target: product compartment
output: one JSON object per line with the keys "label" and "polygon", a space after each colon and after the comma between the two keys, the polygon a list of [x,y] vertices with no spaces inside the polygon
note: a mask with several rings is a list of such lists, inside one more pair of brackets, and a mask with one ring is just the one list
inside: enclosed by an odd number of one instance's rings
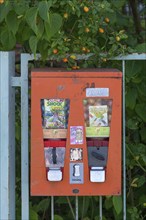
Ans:
{"label": "product compartment", "polygon": [[68,99],[61,99],[57,98],[59,99],[41,99],[42,124],[43,131],[44,145],[44,156],[46,171],[46,176],[48,181],[59,181],[63,180],[63,174],[65,157],[66,147],[67,130],[68,126],[68,118],[69,114],[70,100]]}
{"label": "product compartment", "polygon": [[87,149],[88,157],[89,177],[91,182],[105,182],[106,174],[106,168],[108,160],[108,153],[109,143],[110,133],[110,129],[112,114],[112,100],[110,99],[100,98],[94,97],[96,98],[88,98],[83,100],[84,112],[85,125],[86,137]]}

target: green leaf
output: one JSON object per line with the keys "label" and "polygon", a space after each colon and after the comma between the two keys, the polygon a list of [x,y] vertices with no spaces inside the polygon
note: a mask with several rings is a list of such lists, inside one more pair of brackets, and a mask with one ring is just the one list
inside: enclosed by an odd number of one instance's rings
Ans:
{"label": "green leaf", "polygon": [[27,6],[26,1],[22,1],[23,0],[21,0],[18,5],[18,2],[14,2],[13,5],[14,3],[14,9],[17,15],[21,15],[25,14],[25,13],[28,9],[28,4]]}
{"label": "green leaf", "polygon": [[55,202],[58,204],[67,204],[68,202],[66,198],[67,197],[58,197],[57,201]]}
{"label": "green leaf", "polygon": [[141,63],[134,61],[128,61],[126,64],[126,76],[129,78],[133,77],[132,78],[136,77],[137,74],[141,72],[142,68]]}
{"label": "green leaf", "polygon": [[31,50],[34,55],[36,55],[37,45],[37,43],[38,41],[36,36],[31,36],[29,40],[29,45]]}
{"label": "green leaf", "polygon": [[12,32],[8,30],[4,30],[1,34],[0,36],[0,40],[2,44],[6,51],[7,50],[12,50],[14,47],[16,43],[16,39]]}
{"label": "green leaf", "polygon": [[128,90],[126,96],[126,106],[130,108],[130,109],[134,109],[136,102],[137,96],[137,92],[136,88],[132,88]]}
{"label": "green leaf", "polygon": [[43,60],[47,60],[46,59],[48,56],[48,48],[49,46],[47,41],[45,40],[41,40],[43,41],[39,41],[38,44],[38,51],[39,51],[41,55]]}
{"label": "green leaf", "polygon": [[[116,20],[117,24],[122,27],[123,26],[129,22],[129,17],[127,16],[123,16],[122,13],[121,15],[119,11],[117,11],[117,15]],[[119,2],[121,1],[116,1]]]}
{"label": "green leaf", "polygon": [[45,22],[45,28],[48,39],[48,40],[56,34],[60,29],[62,25],[62,18],[59,14],[55,13],[53,14],[50,15],[50,20],[49,24],[48,22]]}
{"label": "green leaf", "polygon": [[32,35],[33,35],[33,32],[31,28],[27,26],[24,26],[21,33],[21,38],[22,42],[29,40]]}
{"label": "green leaf", "polygon": [[144,80],[140,85],[141,86],[138,85],[137,87],[138,91],[140,94],[140,96],[146,96],[146,84]]}
{"label": "green leaf", "polygon": [[30,209],[29,219],[34,220],[38,220],[38,218],[39,220],[38,215],[34,210]]}
{"label": "green leaf", "polygon": [[44,21],[43,23],[42,19],[39,19],[37,27],[38,27],[37,37],[40,38],[42,37],[44,30]]}
{"label": "green leaf", "polygon": [[44,1],[40,2],[39,2],[38,8],[39,10],[39,14],[42,19],[47,22],[49,21],[49,11],[48,13],[50,6],[51,8],[51,2],[50,5],[48,3],[50,2]]}
{"label": "green leaf", "polygon": [[112,199],[115,210],[118,215],[121,213],[122,209],[122,200],[121,196],[113,196],[113,198]]}
{"label": "green leaf", "polygon": [[145,203],[146,199],[146,196],[144,195],[140,195],[139,199],[139,203],[141,203],[141,204]]}
{"label": "green leaf", "polygon": [[54,215],[54,220],[63,220],[63,218],[62,217],[58,215]]}
{"label": "green leaf", "polygon": [[146,156],[144,155],[140,156],[142,157],[142,159],[146,165]]}
{"label": "green leaf", "polygon": [[[137,84],[141,83],[142,79],[142,77],[138,74],[133,77],[132,78],[132,83],[136,83]],[[139,88],[139,85],[138,86]]]}
{"label": "green leaf", "polygon": [[140,133],[142,141],[146,142],[146,127],[142,127],[140,131]]}
{"label": "green leaf", "polygon": [[50,204],[50,202],[49,198],[47,198],[42,200],[41,200],[39,204],[37,206],[37,211],[40,211],[45,212],[48,208]]}
{"label": "green leaf", "polygon": [[129,118],[127,121],[127,127],[132,130],[134,130],[138,129],[138,123],[137,119],[135,119]]}
{"label": "green leaf", "polygon": [[21,135],[21,132],[20,125],[17,121],[15,124],[16,130],[15,128],[16,140],[19,141],[20,141],[21,137],[20,139]]}
{"label": "green leaf", "polygon": [[13,32],[13,34],[17,34],[16,33],[18,29],[19,24],[16,13],[14,11],[10,11],[7,16],[6,18],[6,22],[8,26],[9,30]]}
{"label": "green leaf", "polygon": [[138,44],[135,48],[136,52],[141,53],[146,53],[146,43],[141,43],[143,44]]}
{"label": "green leaf", "polygon": [[26,13],[26,20],[29,25],[31,28],[35,33],[36,35],[38,30],[37,27],[36,23],[37,25],[37,20],[38,8],[37,7],[33,7],[29,9],[28,9]]}
{"label": "green leaf", "polygon": [[144,176],[140,176],[138,180],[138,187],[140,187],[145,184],[146,180]]}
{"label": "green leaf", "polygon": [[145,122],[146,122],[146,104],[144,103],[142,104],[137,104],[135,110],[138,116]]}
{"label": "green leaf", "polygon": [[[100,217],[99,216],[95,216],[94,219],[95,220],[100,220]],[[107,218],[104,218],[106,217],[102,215],[102,220],[107,220]],[[91,220],[91,219],[90,218],[90,220]]]}
{"label": "green leaf", "polygon": [[107,210],[111,208],[112,206],[112,202],[111,198],[106,198],[105,201],[104,205],[105,203],[105,207]]}
{"label": "green leaf", "polygon": [[126,0],[122,0],[118,1],[116,0],[112,0],[111,2],[115,7],[119,9],[120,8],[125,4]]}
{"label": "green leaf", "polygon": [[114,44],[113,44],[111,49],[112,49],[113,52],[117,50],[118,49],[118,45]]}
{"label": "green leaf", "polygon": [[110,20],[110,24],[114,24],[116,21],[116,13],[114,12],[112,13],[108,13],[108,17]]}
{"label": "green leaf", "polygon": [[7,5],[3,4],[0,4],[0,24],[2,22],[9,12],[11,8],[11,6],[9,2],[8,1]]}

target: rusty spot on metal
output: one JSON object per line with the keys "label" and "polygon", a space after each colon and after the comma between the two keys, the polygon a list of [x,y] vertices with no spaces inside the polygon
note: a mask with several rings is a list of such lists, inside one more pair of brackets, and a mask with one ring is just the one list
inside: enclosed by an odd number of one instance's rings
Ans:
{"label": "rusty spot on metal", "polygon": [[65,87],[63,85],[59,85],[57,88],[58,91],[60,91],[64,90]]}
{"label": "rusty spot on metal", "polygon": [[95,84],[96,83],[92,82],[90,88],[95,88]]}
{"label": "rusty spot on metal", "polygon": [[83,89],[84,92],[87,88],[95,88],[95,83],[93,82],[89,83],[86,83],[84,88]]}

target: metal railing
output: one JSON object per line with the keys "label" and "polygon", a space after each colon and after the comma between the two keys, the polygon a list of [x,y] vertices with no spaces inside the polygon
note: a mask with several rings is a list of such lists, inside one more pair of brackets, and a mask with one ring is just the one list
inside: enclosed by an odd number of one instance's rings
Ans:
{"label": "metal railing", "polygon": [[[21,211],[21,220],[29,220],[29,150],[28,152],[29,146],[28,133],[29,129],[28,122],[28,111],[29,107],[28,102],[28,62],[34,60],[34,56],[29,54],[21,54],[21,76],[16,78],[15,73],[15,52],[0,52],[0,219],[11,220],[16,219],[15,212],[15,88],[20,86],[21,90]],[[123,220],[126,220],[126,157],[125,134],[125,61],[130,60],[146,60],[146,54],[130,54],[132,55],[123,56],[114,58],[113,60],[122,60],[123,84]],[[78,198],[76,195],[75,200],[75,220],[78,220],[78,214],[79,210],[78,203]],[[102,220],[102,196],[99,196],[99,216],[100,220]],[[55,219],[54,218],[54,198],[52,195],[51,200],[51,220]],[[40,59],[40,55],[36,55],[36,59]]]}

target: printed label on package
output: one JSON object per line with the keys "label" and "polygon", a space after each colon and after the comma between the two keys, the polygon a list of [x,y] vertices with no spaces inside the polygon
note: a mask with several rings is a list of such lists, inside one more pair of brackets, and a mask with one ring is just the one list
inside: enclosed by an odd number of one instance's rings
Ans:
{"label": "printed label on package", "polygon": [[86,97],[108,97],[109,95],[109,88],[87,88],[86,91]]}
{"label": "printed label on package", "polygon": [[108,106],[106,105],[100,105],[98,106],[89,106],[89,123],[90,127],[108,126]]}
{"label": "printed label on package", "polygon": [[83,126],[71,126],[70,129],[70,144],[83,144]]}

